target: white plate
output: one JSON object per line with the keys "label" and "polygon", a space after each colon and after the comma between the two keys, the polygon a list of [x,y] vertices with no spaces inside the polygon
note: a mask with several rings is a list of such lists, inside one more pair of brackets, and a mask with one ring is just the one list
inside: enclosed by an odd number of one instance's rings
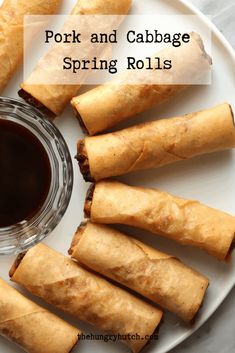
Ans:
{"label": "white plate", "polygon": [[[196,158],[173,165],[166,166],[154,171],[137,172],[118,179],[134,184],[149,187],[158,187],[186,198],[198,199],[204,203],[235,215],[235,180],[234,176],[235,168],[235,151],[226,151]],[[136,14],[150,13],[181,14],[199,14],[202,21],[208,25],[213,31],[213,85],[205,87],[192,87],[182,95],[159,107],[139,116],[134,122],[178,115],[212,106],[224,101],[230,101],[234,98],[235,84],[235,57],[234,53],[229,45],[217,29],[201,14],[194,8],[181,1],[175,0],[136,0],[132,12]],[[183,247],[165,239],[151,235],[145,232],[131,229],[132,233],[147,243],[179,257],[186,263],[194,267],[209,277],[210,285],[204,304],[197,318],[196,324],[191,328],[184,326],[174,315],[166,314],[164,324],[161,328],[159,341],[151,344],[146,351],[150,353],[165,353],[187,338],[207,320],[218,307],[232,288],[235,282],[235,255],[228,264],[223,264],[195,249]],[[73,234],[77,226],[83,218],[83,203],[87,187],[79,172],[77,164],[74,159],[75,182],[72,198],[68,209],[62,221],[45,242],[55,249],[66,254]],[[72,156],[76,154],[76,142],[82,135],[79,125],[69,106],[62,116],[56,119],[56,123],[68,143]],[[85,353],[95,352],[100,353],[114,353],[125,352],[129,351],[124,345],[94,341],[79,342],[76,352]],[[22,73],[18,72],[4,93],[12,97],[17,97],[17,91],[22,78]],[[0,257],[0,276],[8,281],[8,271],[14,257]],[[8,353],[21,352],[21,350],[0,337],[0,352]],[[90,326],[67,317],[51,307],[49,308],[87,332],[96,332]],[[71,0],[64,5],[62,13],[68,13],[76,1]],[[41,301],[34,298],[39,303],[49,307]]]}

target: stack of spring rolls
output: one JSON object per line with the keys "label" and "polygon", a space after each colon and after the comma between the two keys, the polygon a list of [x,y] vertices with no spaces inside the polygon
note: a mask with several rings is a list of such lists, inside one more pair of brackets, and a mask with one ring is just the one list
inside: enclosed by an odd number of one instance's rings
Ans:
{"label": "stack of spring rolls", "polygon": [[[95,182],[88,191],[84,206],[85,216],[88,220],[79,226],[72,241],[69,253],[78,263],[132,290],[163,308],[169,310],[187,323],[192,322],[202,305],[209,283],[207,278],[171,255],[150,247],[131,236],[122,233],[106,225],[121,224],[137,227],[168,238],[184,245],[189,245],[203,250],[221,261],[227,260],[231,252],[235,235],[235,217],[226,213],[209,207],[194,200],[187,200],[160,190],[129,186],[119,182],[106,179],[112,177],[122,175],[133,171],[159,167],[171,163],[192,158],[196,156],[228,149],[235,147],[235,134],[234,117],[231,105],[226,102],[214,107],[182,116],[149,122],[122,130],[97,136],[90,136],[78,141],[77,148],[77,158],[82,175],[86,181]],[[146,85],[133,86],[114,83],[101,86],[73,99],[72,103],[84,131],[91,135],[99,133],[136,114],[164,101],[188,86]],[[195,60],[195,64],[199,62],[197,55],[204,61],[203,67],[207,70],[211,62],[205,51],[199,36],[193,32],[191,52]]]}
{"label": "stack of spring rolls", "polygon": [[[110,334],[114,335],[122,340],[131,348],[133,352],[139,352],[147,343],[151,336],[157,331],[162,318],[162,311],[138,298],[122,289],[115,286],[99,276],[83,268],[73,261],[42,244],[38,244],[24,254],[19,256],[10,271],[11,279],[24,287],[32,293],[67,313],[72,315],[76,318],[83,320]],[[140,339],[135,339],[137,334]]]}
{"label": "stack of spring rolls", "polygon": [[86,181],[95,181],[88,190],[84,206],[85,215],[89,220],[79,226],[75,234],[68,253],[82,265],[132,290],[163,308],[169,310],[187,323],[193,322],[202,304],[209,284],[208,279],[173,256],[152,248],[132,237],[106,225],[121,224],[137,227],[171,239],[183,245],[189,245],[203,250],[221,261],[228,259],[232,249],[235,235],[235,217],[224,212],[206,206],[197,201],[184,199],[160,190],[131,186],[104,178],[125,174],[131,171],[153,168],[199,155],[227,149],[235,147],[235,128],[232,108],[227,102],[212,108],[183,116],[150,122],[119,131],[102,135],[89,137],[77,142],[77,158],[82,175]]}

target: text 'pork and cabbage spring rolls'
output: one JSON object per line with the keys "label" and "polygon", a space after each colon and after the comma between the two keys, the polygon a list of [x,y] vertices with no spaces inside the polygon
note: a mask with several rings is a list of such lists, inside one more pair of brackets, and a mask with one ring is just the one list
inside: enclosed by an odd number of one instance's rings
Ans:
{"label": "text 'pork and cabbage spring rolls'", "polygon": [[96,181],[110,177],[127,173],[132,171],[157,167],[170,163],[191,158],[198,155],[217,151],[235,147],[235,129],[232,109],[229,104],[222,104],[213,108],[195,113],[179,117],[151,122],[131,127],[117,132],[86,138],[78,141],[77,148],[77,157],[82,174],[86,181]]}
{"label": "text 'pork and cabbage spring rolls'", "polygon": [[125,184],[113,181],[100,181],[91,187],[88,192],[85,204],[85,215],[90,218],[92,222],[98,223],[111,224],[118,223],[138,227],[149,231],[172,239],[182,244],[194,246],[202,249],[220,260],[225,260],[230,252],[235,233],[235,217],[223,212],[204,205],[197,201],[184,199],[156,189],[129,186]]}
{"label": "text 'pork and cabbage spring rolls'", "polygon": [[[211,59],[205,51],[201,37],[196,33],[190,33],[190,43],[183,43],[179,48],[167,48],[157,53],[158,57],[164,58],[167,51],[167,57],[174,57],[174,70],[171,71],[171,78],[172,84],[168,84],[164,82],[162,84],[125,84],[127,74],[125,73],[115,81],[99,86],[79,96],[72,99],[71,103],[74,108],[83,129],[90,135],[94,135],[111,127],[122,121],[163,102],[180,92],[189,85],[173,83],[176,82],[187,73],[187,82],[193,82],[201,77],[210,70],[211,64]],[[166,80],[170,76],[162,70],[161,75],[166,75]],[[153,75],[153,71],[149,75]]]}
{"label": "text 'pork and cabbage spring rolls'", "polygon": [[35,0],[31,1],[27,0],[5,0],[0,8],[0,94],[8,83],[23,58],[24,16],[27,15],[51,15],[55,13],[59,6],[61,0]]}
{"label": "text 'pork and cabbage spring rolls'", "polygon": [[[10,275],[13,281],[21,285],[34,294],[60,309],[109,333],[123,335],[123,341],[135,352],[139,352],[146,344],[151,334],[156,330],[162,318],[162,311],[154,307],[135,297],[131,294],[117,287],[98,276],[80,267],[77,263],[40,243],[28,251],[23,258],[18,258],[10,271]],[[140,340],[132,339],[127,334],[140,336]]]}
{"label": "text 'pork and cabbage spring rolls'", "polygon": [[102,225],[89,222],[81,225],[78,229],[73,239],[69,252],[71,256],[89,268],[132,289],[179,316],[186,322],[191,322],[201,306],[209,283],[207,278],[185,265],[177,259],[152,248],[133,238],[125,235],[112,228]]}
{"label": "text 'pork and cabbage spring rolls'", "polygon": [[73,348],[77,343],[80,331],[47,310],[39,306],[25,297],[1,279],[0,280],[0,334],[18,345],[27,352],[32,353],[70,353]]}
{"label": "text 'pork and cabbage spring rolls'", "polygon": [[[81,85],[71,84],[72,85],[64,84],[47,84],[43,85],[27,83],[27,81],[21,84],[21,89],[18,94],[29,103],[35,106],[45,113],[49,117],[54,117],[62,113],[65,107],[77,93]],[[78,0],[70,15],[91,15],[95,14],[100,15],[126,15],[130,9],[132,0],[94,0],[90,1],[84,0]]]}

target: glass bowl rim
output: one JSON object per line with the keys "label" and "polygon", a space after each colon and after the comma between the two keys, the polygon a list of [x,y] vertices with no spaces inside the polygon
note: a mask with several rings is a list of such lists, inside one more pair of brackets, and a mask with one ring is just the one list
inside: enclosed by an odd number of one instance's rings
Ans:
{"label": "glass bowl rim", "polygon": [[[39,130],[32,116],[35,116],[35,120],[40,123],[41,129],[44,129],[44,134],[41,130],[44,140],[49,142],[56,141],[63,152],[64,160],[60,160],[56,157],[55,153],[50,153],[49,149],[46,150],[51,164],[51,159],[58,164],[62,168],[66,167],[66,182],[63,182],[63,186],[61,191],[56,191],[53,202],[55,202],[55,197],[64,193],[64,198],[60,205],[56,210],[48,223],[41,228],[38,233],[28,237],[25,245],[20,244],[20,239],[23,238],[24,234],[29,233],[34,229],[40,229],[35,225],[40,215],[43,214],[48,198],[45,201],[43,205],[34,217],[28,221],[27,225],[22,223],[3,228],[0,228],[0,255],[8,255],[17,254],[30,248],[40,242],[50,234],[55,227],[59,224],[67,209],[70,202],[73,188],[74,178],[73,164],[70,152],[67,144],[62,134],[55,124],[51,121],[41,112],[36,108],[27,103],[15,98],[0,96],[0,110],[4,111],[4,102],[6,105],[6,117],[7,113],[16,123],[18,118],[20,122],[20,117],[12,117],[11,114],[17,115],[17,109],[25,115],[24,119],[29,121],[31,117],[30,125],[33,126],[34,131]],[[55,137],[56,139],[45,136],[45,125],[48,127]],[[17,241],[18,238],[18,244],[10,245],[13,240]],[[61,181],[59,176],[56,174],[57,182]],[[14,108],[16,111],[7,111],[7,109]],[[54,182],[52,174],[51,185]],[[50,187],[49,196],[52,191]],[[63,172],[63,179],[65,176]]]}

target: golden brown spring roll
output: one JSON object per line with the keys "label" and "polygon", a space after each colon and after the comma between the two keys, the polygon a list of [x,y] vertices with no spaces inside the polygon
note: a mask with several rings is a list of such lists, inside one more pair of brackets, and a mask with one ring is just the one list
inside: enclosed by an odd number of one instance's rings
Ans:
{"label": "golden brown spring roll", "polygon": [[109,227],[102,225],[89,222],[79,227],[73,239],[71,247],[69,251],[72,257],[89,268],[130,288],[141,294],[156,303],[174,313],[187,322],[191,322],[201,306],[209,283],[207,278],[185,265],[180,261],[172,256],[163,253],[148,246],[133,238],[127,236]]}
{"label": "golden brown spring roll", "polygon": [[77,148],[77,158],[81,172],[86,181],[96,181],[110,177],[127,173],[132,171],[157,167],[170,163],[191,158],[198,155],[217,151],[235,147],[235,129],[232,110],[230,104],[222,104],[211,109],[179,117],[151,122],[135,126],[116,132],[87,138],[78,141]]}
{"label": "golden brown spring roll", "polygon": [[127,339],[123,341],[135,352],[139,352],[146,344],[148,340],[146,335],[150,335],[157,329],[162,317],[162,311],[150,305],[108,282],[95,274],[89,272],[81,267],[75,262],[40,243],[31,249],[14,264],[10,272],[11,279],[23,286],[35,295],[40,297],[49,303],[66,312],[99,328],[112,334],[128,335],[129,334],[140,334],[141,340]]}
{"label": "golden brown spring roll", "polygon": [[0,334],[21,347],[27,352],[32,353],[69,353],[77,343],[80,331],[47,310],[39,306],[25,297],[1,279],[0,280]]}
{"label": "golden brown spring roll", "polygon": [[189,245],[199,247],[220,260],[225,260],[229,254],[235,233],[235,217],[221,211],[206,206],[195,200],[187,200],[156,189],[150,189],[130,186],[114,181],[100,181],[89,189],[85,205],[85,214],[90,218],[92,222],[108,224],[120,223],[141,228],[160,235],[167,237],[185,245]]}
{"label": "golden brown spring roll", "polygon": [[[52,118],[62,113],[62,112],[65,107],[70,101],[74,95],[76,95],[81,85],[51,85],[33,85],[25,83],[21,83],[21,89],[18,94],[29,103],[35,106],[45,113],[48,116]],[[101,15],[123,15],[127,14],[131,6],[132,0],[94,0],[90,1],[84,0],[78,0],[76,5],[70,15],[90,15],[94,14]]]}
{"label": "golden brown spring roll", "polygon": [[54,14],[58,8],[61,0],[35,0],[31,1],[27,0],[5,0],[0,8],[0,93],[2,92],[21,62],[23,57],[23,42],[24,20],[24,15],[47,15]]}
{"label": "golden brown spring roll", "polygon": [[[165,101],[183,90],[188,85],[178,84],[143,84],[135,85],[125,84],[126,73],[116,82],[110,83],[99,86],[79,96],[72,99],[71,103],[74,108],[82,127],[88,134],[93,135],[113,126],[122,121],[148,109]],[[206,53],[200,36],[196,33],[191,33],[191,40],[188,44],[182,43],[181,47],[177,48],[165,49],[158,53],[158,57],[165,57],[167,51],[167,57],[175,57],[174,66],[172,73],[172,82],[176,82],[179,77],[183,76],[187,71],[188,77],[188,82],[193,81],[209,70],[211,63],[211,59]]]}

